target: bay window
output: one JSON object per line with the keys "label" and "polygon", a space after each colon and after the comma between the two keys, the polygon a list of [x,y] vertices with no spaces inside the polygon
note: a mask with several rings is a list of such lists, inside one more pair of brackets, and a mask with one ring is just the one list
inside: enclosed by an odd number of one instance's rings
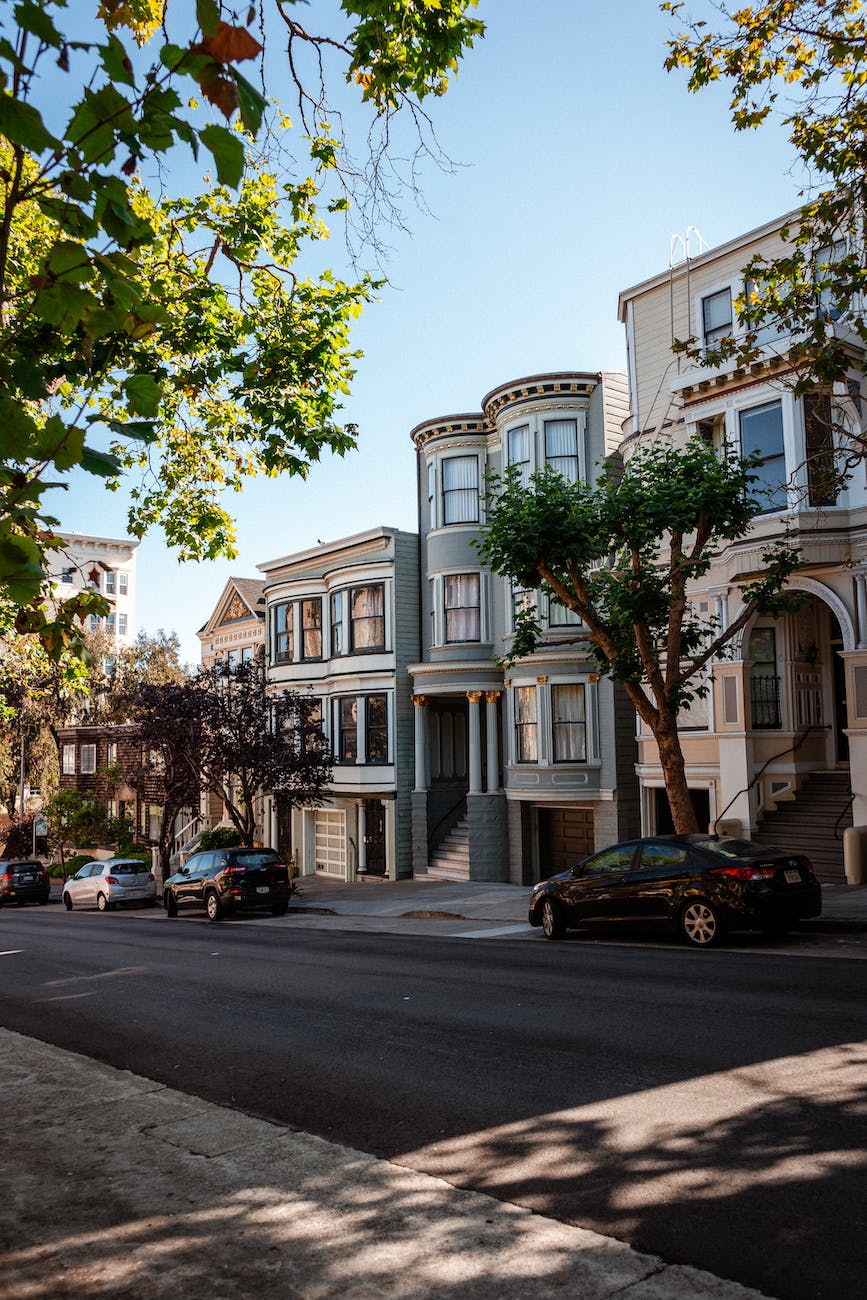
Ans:
{"label": "bay window", "polygon": [[342,697],[335,700],[336,716],[336,735],[335,760],[339,763],[356,763],[358,754],[357,733],[357,701],[355,697]]}
{"label": "bay window", "polygon": [[508,445],[508,465],[516,467],[519,471],[519,480],[523,487],[528,486],[531,472],[530,447],[530,434],[529,425],[526,424],[509,430],[507,435]]}
{"label": "bay window", "polygon": [[273,607],[272,617],[274,662],[278,664],[292,663],[294,658],[293,643],[293,606],[289,603],[282,603]]}
{"label": "bay window", "polygon": [[383,693],[366,697],[365,714],[366,744],[366,762],[371,763],[384,764],[388,762],[387,696]]}
{"label": "bay window", "polygon": [[350,638],[352,651],[385,649],[384,588],[382,584],[353,588],[350,594]]}
{"label": "bay window", "polygon": [[301,601],[302,660],[317,660],[322,658],[321,598],[312,598]]}
{"label": "bay window", "polygon": [[787,481],[783,429],[782,403],[778,400],[739,412],[741,449],[745,457],[758,452],[759,460],[752,472],[755,476],[751,488],[760,500],[760,511],[764,513],[785,508],[787,504]]}
{"label": "bay window", "polygon": [[331,656],[339,656],[345,654],[345,642],[343,621],[344,617],[345,593],[341,591],[331,595],[330,602]]}

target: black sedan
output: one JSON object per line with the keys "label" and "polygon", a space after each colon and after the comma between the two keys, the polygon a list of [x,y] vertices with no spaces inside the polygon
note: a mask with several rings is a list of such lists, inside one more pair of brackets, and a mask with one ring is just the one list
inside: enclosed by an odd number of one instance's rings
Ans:
{"label": "black sedan", "polygon": [[684,939],[693,946],[706,948],[716,943],[727,929],[758,929],[769,935],[785,933],[795,921],[821,914],[821,889],[807,857],[749,841],[696,835],[645,838],[619,844],[585,859],[575,867],[539,883],[533,891],[529,911],[530,925],[541,926],[547,939],[560,939],[568,927],[585,921],[666,923],[676,925]]}

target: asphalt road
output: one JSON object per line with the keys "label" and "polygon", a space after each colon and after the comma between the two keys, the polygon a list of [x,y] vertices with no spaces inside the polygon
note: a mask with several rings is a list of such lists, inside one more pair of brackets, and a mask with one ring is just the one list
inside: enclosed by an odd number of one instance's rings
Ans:
{"label": "asphalt road", "polygon": [[302,930],[278,924],[168,922],[159,915],[65,913],[52,908],[0,912],[0,1024],[201,1096],[308,1131],[621,1239],[673,1262],[691,1263],[786,1300],[863,1294],[867,1255],[863,1208],[867,1186],[867,965],[859,959],[738,950],[703,953],[642,944],[447,939]]}

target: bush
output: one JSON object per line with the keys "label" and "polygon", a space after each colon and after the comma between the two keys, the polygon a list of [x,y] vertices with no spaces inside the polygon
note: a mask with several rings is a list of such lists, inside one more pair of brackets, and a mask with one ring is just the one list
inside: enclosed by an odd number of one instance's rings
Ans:
{"label": "bush", "polygon": [[147,846],[137,845],[133,845],[122,850],[119,845],[117,853],[113,856],[126,859],[138,860],[150,866],[152,862],[152,854],[151,849]]}
{"label": "bush", "polygon": [[210,830],[203,832],[200,838],[198,848],[202,850],[213,850],[222,848],[237,847],[242,846],[242,838],[237,830],[232,827],[220,826]]}
{"label": "bush", "polygon": [[51,875],[61,875],[64,880],[68,879],[78,871],[80,867],[90,862],[94,861],[93,855],[89,854],[76,854],[66,858],[62,868],[59,863],[53,864],[51,868]]}

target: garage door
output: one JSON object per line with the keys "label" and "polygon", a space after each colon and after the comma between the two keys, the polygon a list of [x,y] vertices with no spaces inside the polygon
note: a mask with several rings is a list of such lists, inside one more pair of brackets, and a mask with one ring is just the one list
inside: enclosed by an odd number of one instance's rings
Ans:
{"label": "garage door", "polygon": [[545,879],[558,872],[569,868],[594,851],[593,814],[591,810],[572,808],[538,809],[540,856],[540,878]]}
{"label": "garage door", "polygon": [[345,813],[341,811],[328,811],[318,810],[314,815],[315,847],[316,870],[345,878],[346,872],[346,846]]}

